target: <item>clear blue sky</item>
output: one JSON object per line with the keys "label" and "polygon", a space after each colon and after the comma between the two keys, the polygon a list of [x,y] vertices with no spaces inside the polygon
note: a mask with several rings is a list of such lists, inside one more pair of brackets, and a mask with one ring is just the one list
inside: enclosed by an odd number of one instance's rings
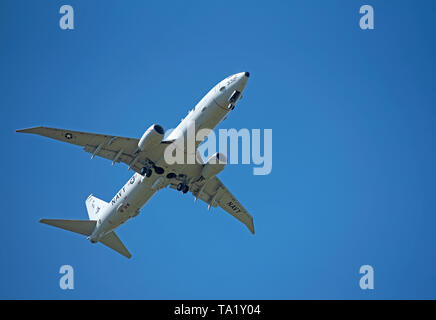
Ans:
{"label": "clear blue sky", "polygon": [[[435,121],[436,27],[434,1],[179,1],[169,2],[135,1],[4,1],[0,2],[0,75],[2,198],[0,298],[75,299],[101,298],[188,299],[273,299],[326,298],[331,299],[436,298]],[[87,219],[85,200],[90,193],[108,201],[131,175],[124,164],[112,167],[107,159],[91,159],[81,148],[36,136],[15,134],[15,129],[42,125],[138,138],[152,122],[173,128],[213,85],[225,77],[244,70],[252,73],[242,101],[220,128],[273,128],[273,170],[269,176],[253,176],[251,165],[231,165],[219,176],[254,216],[256,235],[252,236],[245,227],[219,208],[208,213],[206,203],[193,203],[193,197],[169,189],[158,193],[143,209],[140,215],[120,228],[118,234],[134,255],[131,261],[100,245],[91,245],[84,237],[37,223],[40,218]],[[359,27],[359,7],[365,3],[375,6],[375,31],[362,31]],[[75,31],[64,31],[59,28],[59,7],[67,3],[75,8]],[[368,263],[375,269],[375,291],[362,291],[359,287],[359,268]],[[75,290],[63,292],[59,287],[59,268],[66,263],[75,269]]]}

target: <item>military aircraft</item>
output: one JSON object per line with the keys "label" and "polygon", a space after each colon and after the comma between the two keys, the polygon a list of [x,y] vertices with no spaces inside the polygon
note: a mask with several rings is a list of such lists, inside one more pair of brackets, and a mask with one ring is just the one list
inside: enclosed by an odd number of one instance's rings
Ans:
{"label": "military aircraft", "polygon": [[[92,154],[91,158],[98,156],[111,160],[113,164],[122,162],[136,172],[119,191],[110,202],[106,202],[90,194],[86,201],[89,220],[40,219],[40,222],[87,236],[92,243],[100,242],[128,258],[132,256],[113,230],[128,220],[138,215],[141,209],[158,190],[169,187],[184,193],[191,192],[195,198],[206,202],[209,208],[219,206],[240,221],[254,234],[253,218],[241,204],[224,185],[216,175],[225,168],[226,159],[222,153],[215,153],[204,164],[198,151],[198,147],[206,137],[194,141],[192,150],[177,142],[188,140],[191,129],[197,132],[203,129],[213,130],[234,109],[236,104],[241,98],[250,74],[245,71],[228,77],[213,87],[168,136],[164,138],[165,132],[162,126],[158,124],[151,125],[140,139],[44,127],[36,127],[20,130],[16,132],[36,134],[80,146],[86,151]],[[166,151],[169,146],[173,146],[173,154],[182,148],[184,161],[169,163]],[[186,159],[194,153],[195,161],[191,163]]]}

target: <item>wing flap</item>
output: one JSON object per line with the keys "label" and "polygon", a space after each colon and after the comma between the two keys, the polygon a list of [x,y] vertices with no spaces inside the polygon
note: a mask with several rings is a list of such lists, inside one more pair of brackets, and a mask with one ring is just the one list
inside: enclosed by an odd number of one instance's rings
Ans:
{"label": "wing flap", "polygon": [[[121,152],[118,156],[119,151],[113,150],[105,148],[101,148],[98,152],[98,156],[118,163],[121,162],[128,164],[133,160],[133,156],[129,153],[125,153],[120,148]],[[88,145],[83,148],[86,152],[93,154],[95,151],[96,147]]]}

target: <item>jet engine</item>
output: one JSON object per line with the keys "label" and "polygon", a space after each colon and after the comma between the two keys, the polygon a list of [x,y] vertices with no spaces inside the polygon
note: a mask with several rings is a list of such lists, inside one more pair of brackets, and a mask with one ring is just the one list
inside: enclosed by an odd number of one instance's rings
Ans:
{"label": "jet engine", "polygon": [[163,127],[157,124],[154,124],[148,128],[141,138],[138,144],[138,148],[137,152],[142,151],[146,149],[154,146],[160,143],[162,140],[164,136],[164,131]]}
{"label": "jet engine", "polygon": [[205,179],[208,179],[216,175],[222,171],[225,167],[226,163],[226,157],[221,153],[215,153],[215,154],[211,156],[208,160],[203,166],[203,168],[201,174]]}

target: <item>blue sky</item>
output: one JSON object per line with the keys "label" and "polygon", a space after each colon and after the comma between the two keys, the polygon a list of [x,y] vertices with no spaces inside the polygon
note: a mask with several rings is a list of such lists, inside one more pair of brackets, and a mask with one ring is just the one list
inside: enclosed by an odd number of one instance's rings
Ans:
{"label": "blue sky", "polygon": [[[435,171],[435,38],[435,1],[181,1],[168,2],[134,1],[18,1],[0,1],[0,105],[2,109],[1,147],[3,221],[1,233],[0,298],[21,299],[375,299],[436,298]],[[108,202],[131,175],[124,164],[112,167],[109,160],[91,158],[80,148],[40,137],[15,134],[16,129],[40,125],[139,138],[152,122],[172,129],[213,85],[230,74],[250,70],[251,76],[243,100],[219,128],[273,129],[273,167],[271,175],[254,177],[252,165],[229,165],[219,176],[255,218],[256,236],[220,209],[207,212],[207,205],[169,189],[158,193],[142,210],[140,215],[120,228],[118,234],[134,256],[129,260],[100,245],[91,245],[84,237],[37,223],[40,218],[87,219],[85,201],[90,192]],[[368,263],[375,269],[375,290],[365,292],[359,288],[359,268]],[[75,8],[75,31],[59,29],[59,7],[67,3]],[[59,288],[59,268],[66,263],[75,269],[75,290],[64,291]],[[375,11],[375,30],[361,31],[359,9],[362,4],[372,4]]]}

